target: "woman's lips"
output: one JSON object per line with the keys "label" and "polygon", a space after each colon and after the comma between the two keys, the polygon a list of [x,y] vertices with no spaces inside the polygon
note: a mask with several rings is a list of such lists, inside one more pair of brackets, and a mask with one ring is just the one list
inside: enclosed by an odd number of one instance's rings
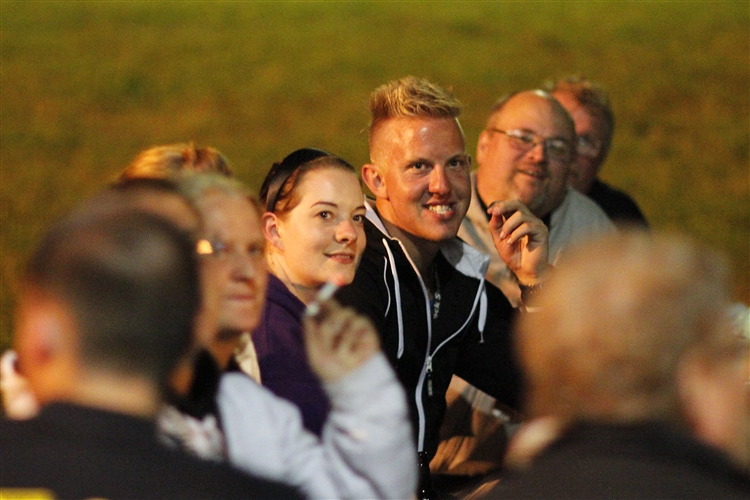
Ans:
{"label": "woman's lips", "polygon": [[354,262],[355,258],[354,254],[350,253],[334,253],[330,254],[327,254],[327,257],[339,263],[346,264],[350,264]]}

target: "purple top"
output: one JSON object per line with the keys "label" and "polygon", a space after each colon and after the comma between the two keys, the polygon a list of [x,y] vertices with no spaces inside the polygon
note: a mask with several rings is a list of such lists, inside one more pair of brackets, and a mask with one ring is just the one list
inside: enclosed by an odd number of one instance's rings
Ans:
{"label": "purple top", "polygon": [[261,321],[257,329],[253,332],[252,337],[257,352],[263,385],[275,394],[292,402],[301,410],[305,428],[319,436],[329,411],[330,403],[320,381],[312,371],[308,361],[304,344],[301,319],[305,306],[275,275],[269,274],[267,294]]}

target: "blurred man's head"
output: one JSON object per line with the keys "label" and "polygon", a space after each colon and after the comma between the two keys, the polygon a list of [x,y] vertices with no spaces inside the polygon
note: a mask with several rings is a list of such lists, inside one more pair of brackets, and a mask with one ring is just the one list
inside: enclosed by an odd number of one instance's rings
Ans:
{"label": "blurred man's head", "polygon": [[116,207],[125,205],[143,210],[163,217],[185,231],[194,235],[199,234],[201,226],[200,214],[192,204],[180,191],[179,184],[167,178],[145,177],[131,177],[117,181],[90,201],[90,205],[103,209],[109,206]]}
{"label": "blurred man's head", "polygon": [[574,121],[577,137],[577,158],[571,169],[569,180],[571,186],[583,193],[588,193],[604,162],[610,148],[614,129],[614,116],[607,97],[603,89],[599,86],[581,77],[568,77],[546,85],[545,89],[555,97],[570,114]]}
{"label": "blurred man's head", "polygon": [[572,119],[562,106],[546,92],[535,90],[519,92],[502,99],[495,105],[479,138],[476,157],[479,165],[477,173],[477,187],[479,195],[487,205],[496,200],[517,199],[526,205],[538,217],[544,217],[560,205],[565,196],[569,169],[575,158],[575,129]]}
{"label": "blurred man's head", "polygon": [[[65,218],[50,229],[28,263],[18,307],[16,338],[20,367],[42,403],[54,400],[105,400],[108,387],[114,392],[115,383],[125,380],[137,381],[157,393],[164,388],[167,378],[179,360],[187,351],[192,340],[194,320],[200,305],[200,290],[193,240],[189,235],[161,217],[127,206],[103,206],[90,203]],[[103,394],[91,394],[92,387],[103,387]],[[84,395],[80,391],[85,387],[89,392]]]}
{"label": "blurred man's head", "polygon": [[468,207],[470,196],[470,183],[469,179],[470,159],[466,154],[463,133],[457,119],[461,109],[460,103],[446,90],[426,80],[408,77],[381,86],[372,93],[370,100],[372,119],[369,138],[370,162],[362,168],[362,178],[376,198],[376,207],[393,235],[407,240],[407,245],[433,245],[455,237]]}
{"label": "blurred man's head", "polygon": [[595,241],[570,253],[571,258],[554,273],[540,296],[539,311],[522,317],[518,333],[518,346],[529,389],[528,409],[532,416],[552,415],[567,423],[578,421],[619,424],[649,421],[662,421],[692,432],[703,440],[727,451],[741,462],[749,463],[750,413],[747,382],[750,359],[746,339],[739,334],[728,317],[726,270],[722,258],[681,238],[632,233]]}

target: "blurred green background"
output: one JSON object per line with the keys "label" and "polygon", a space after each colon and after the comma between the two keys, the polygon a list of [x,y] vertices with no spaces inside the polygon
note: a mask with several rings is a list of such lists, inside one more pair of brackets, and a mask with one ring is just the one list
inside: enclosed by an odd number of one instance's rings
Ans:
{"label": "blurred green background", "polygon": [[493,100],[510,91],[538,86],[546,79],[579,72],[608,88],[617,120],[613,150],[601,176],[634,195],[655,229],[683,231],[726,252],[734,264],[733,298],[750,304],[750,5],[749,1],[413,2],[247,2],[0,1],[0,248],[2,255],[0,348],[10,343],[12,308],[20,267],[48,224],[74,204],[98,190],[143,149],[156,144],[190,141],[219,148],[230,160],[239,177],[257,189],[270,164],[300,146],[329,148],[359,166],[366,161],[367,96],[377,85],[410,73],[450,87],[466,107],[462,119],[471,153]]}

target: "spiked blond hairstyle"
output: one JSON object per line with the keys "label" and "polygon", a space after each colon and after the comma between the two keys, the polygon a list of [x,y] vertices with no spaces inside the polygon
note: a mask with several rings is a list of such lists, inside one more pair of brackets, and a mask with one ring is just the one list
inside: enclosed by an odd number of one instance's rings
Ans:
{"label": "spiked blond hairstyle", "polygon": [[379,123],[387,119],[397,117],[410,117],[457,118],[460,114],[463,105],[447,90],[425,79],[420,79],[413,76],[408,76],[401,79],[388,82],[374,90],[370,96],[369,105],[372,117],[371,130]]}

